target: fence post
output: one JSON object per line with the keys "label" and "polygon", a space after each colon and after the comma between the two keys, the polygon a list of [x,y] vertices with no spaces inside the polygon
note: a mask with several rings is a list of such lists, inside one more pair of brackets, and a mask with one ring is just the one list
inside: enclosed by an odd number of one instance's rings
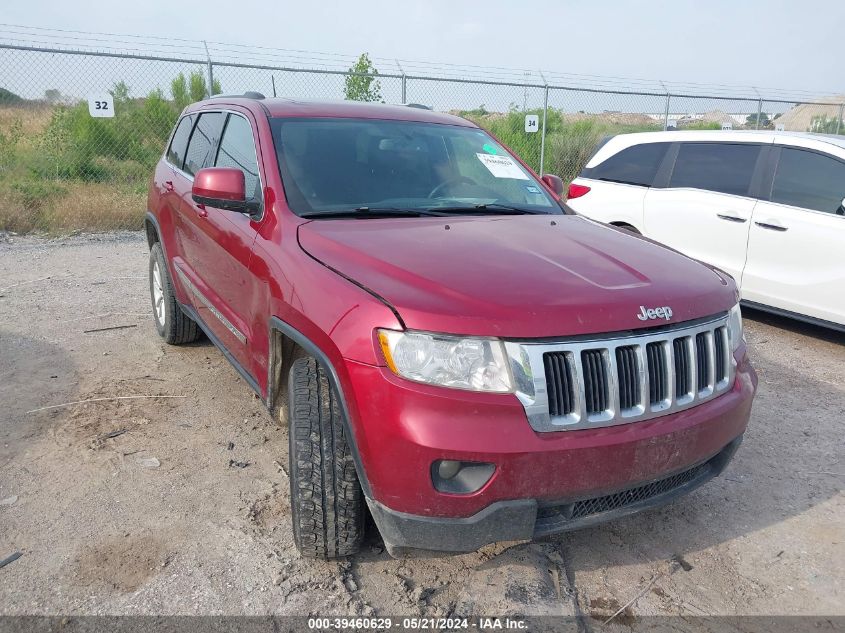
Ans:
{"label": "fence post", "polygon": [[203,40],[207,58],[207,74],[208,88],[207,86],[208,97],[213,96],[213,73],[212,62],[207,44],[205,40]]}
{"label": "fence post", "polygon": [[542,178],[544,174],[544,161],[545,151],[546,129],[547,119],[548,103],[549,89],[548,85],[544,85],[544,97],[543,114],[541,136],[540,158],[539,165],[539,174]]}
{"label": "fence post", "polygon": [[839,116],[837,120],[836,130],[835,133],[836,135],[840,134],[840,130],[843,120],[843,114],[845,110],[845,103],[840,104],[839,112]]}
{"label": "fence post", "polygon": [[666,101],[664,117],[664,131],[668,130],[669,111],[670,107],[670,100],[671,96],[669,92],[667,92],[666,97]]}
{"label": "fence post", "polygon": [[401,103],[406,105],[407,101],[407,85],[406,74],[403,68],[398,59],[396,59],[395,62],[401,74]]}
{"label": "fence post", "polygon": [[761,97],[758,101],[758,106],[757,117],[755,125],[755,130],[759,130],[761,116],[762,114],[762,99]]}

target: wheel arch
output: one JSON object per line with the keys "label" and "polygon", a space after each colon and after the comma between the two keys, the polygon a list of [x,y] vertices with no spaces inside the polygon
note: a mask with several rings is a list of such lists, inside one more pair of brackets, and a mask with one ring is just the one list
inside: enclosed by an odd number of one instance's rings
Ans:
{"label": "wheel arch", "polygon": [[147,211],[143,223],[143,225],[149,249],[157,242],[161,242],[159,226],[157,221],[151,212]]}
{"label": "wheel arch", "polygon": [[335,366],[325,352],[307,336],[288,323],[274,316],[270,320],[270,332],[268,368],[267,396],[265,402],[270,411],[275,411],[287,396],[287,373],[295,360],[303,356],[313,356],[325,371],[331,385],[338,397],[343,415],[343,422],[360,484],[366,497],[372,498],[370,486],[358,447],[357,440],[352,428],[347,400]]}
{"label": "wheel arch", "polygon": [[610,225],[621,229],[627,230],[636,234],[640,235],[642,234],[640,230],[630,223],[625,221],[614,221],[609,223]]}

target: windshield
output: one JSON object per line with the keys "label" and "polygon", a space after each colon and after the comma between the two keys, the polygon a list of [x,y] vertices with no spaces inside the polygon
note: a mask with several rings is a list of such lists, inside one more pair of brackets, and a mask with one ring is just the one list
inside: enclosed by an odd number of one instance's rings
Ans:
{"label": "windshield", "polygon": [[366,211],[380,209],[472,211],[507,208],[532,213],[562,213],[562,208],[528,172],[485,132],[477,128],[416,122],[355,119],[308,119],[274,118],[271,123],[288,203],[293,212],[310,216],[352,210]]}

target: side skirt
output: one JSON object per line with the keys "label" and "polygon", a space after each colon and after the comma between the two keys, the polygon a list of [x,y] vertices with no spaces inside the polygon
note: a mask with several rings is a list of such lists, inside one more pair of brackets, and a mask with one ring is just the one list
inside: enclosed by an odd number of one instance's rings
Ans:
{"label": "side skirt", "polygon": [[189,317],[194,320],[208,338],[236,370],[253,391],[264,401],[257,382],[247,370],[240,364],[208,326],[204,322],[199,316],[197,312],[191,306],[179,303],[179,305],[182,311]]}
{"label": "side skirt", "polygon": [[742,300],[740,305],[750,308],[803,322],[813,325],[842,332],[845,332],[845,324],[841,324],[810,316],[754,302]]}

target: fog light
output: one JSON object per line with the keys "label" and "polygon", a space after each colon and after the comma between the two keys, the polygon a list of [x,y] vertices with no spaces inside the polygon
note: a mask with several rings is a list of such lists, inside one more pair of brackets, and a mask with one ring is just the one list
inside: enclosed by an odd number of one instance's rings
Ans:
{"label": "fog light", "polygon": [[471,494],[481,489],[491,478],[495,471],[495,465],[488,463],[470,462],[451,460],[439,460],[432,463],[431,470],[432,483],[437,491],[454,494]]}
{"label": "fog light", "polygon": [[461,469],[461,462],[452,460],[442,460],[438,462],[437,473],[441,478],[446,480],[454,478],[458,474]]}

